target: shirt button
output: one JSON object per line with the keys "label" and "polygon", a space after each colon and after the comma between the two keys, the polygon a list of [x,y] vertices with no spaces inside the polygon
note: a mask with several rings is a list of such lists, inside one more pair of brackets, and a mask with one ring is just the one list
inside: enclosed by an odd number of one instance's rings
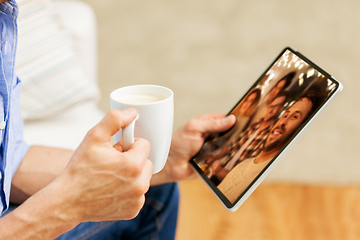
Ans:
{"label": "shirt button", "polygon": [[1,130],[5,129],[6,125],[6,122],[4,121],[3,120],[0,124],[0,130]]}

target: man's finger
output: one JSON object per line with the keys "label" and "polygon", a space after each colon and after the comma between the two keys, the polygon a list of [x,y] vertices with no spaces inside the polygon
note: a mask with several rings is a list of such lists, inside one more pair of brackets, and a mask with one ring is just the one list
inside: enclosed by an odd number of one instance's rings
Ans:
{"label": "man's finger", "polygon": [[150,152],[150,144],[147,140],[139,138],[140,139],[135,139],[134,143],[131,145],[130,149],[125,152],[124,153],[125,156],[130,159],[134,159],[134,161],[138,161],[133,163],[141,168],[143,168],[148,157]]}
{"label": "man's finger", "polygon": [[110,141],[111,137],[121,129],[127,126],[135,119],[137,115],[137,111],[134,109],[127,109],[123,111],[115,110],[113,110],[109,111],[105,116],[92,130],[92,132],[105,141]]}
{"label": "man's finger", "polygon": [[150,181],[152,177],[153,173],[153,165],[151,161],[147,159],[144,164],[144,166],[141,174],[140,181],[144,183],[146,187],[145,193],[146,192],[147,192],[150,186]]}
{"label": "man's finger", "polygon": [[122,142],[120,141],[118,142],[114,145],[113,146],[114,148],[120,152],[123,152]]}
{"label": "man's finger", "polygon": [[227,130],[234,125],[236,121],[236,117],[234,115],[230,115],[226,117],[221,117],[221,115],[218,115],[218,117],[215,117],[213,116],[210,118],[205,119],[199,122],[199,128],[202,133],[218,132],[222,132]]}

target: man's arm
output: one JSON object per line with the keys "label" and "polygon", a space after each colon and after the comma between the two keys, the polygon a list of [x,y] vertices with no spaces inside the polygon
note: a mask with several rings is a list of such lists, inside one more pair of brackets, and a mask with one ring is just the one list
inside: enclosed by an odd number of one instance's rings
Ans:
{"label": "man's arm", "polygon": [[[35,146],[30,149],[15,175],[13,181],[12,199],[19,203],[23,202],[27,197],[32,196],[11,213],[0,219],[0,231],[5,240],[7,236],[18,239],[53,238],[71,229],[81,222],[90,221],[129,219],[135,217],[143,204],[144,194],[148,190],[152,169],[150,160],[145,161],[149,148],[147,141],[137,140],[128,152],[121,152],[121,143],[111,146],[110,136],[131,122],[137,114],[128,116],[124,113],[120,116],[112,112],[87,134],[83,142],[75,152],[51,148]],[[230,116],[226,118],[222,115],[205,115],[191,120],[178,129],[174,134],[167,164],[161,172],[152,176],[151,184],[154,185],[187,179],[196,176],[187,161],[198,152],[208,134],[212,132],[220,132],[229,129],[235,122],[235,116]],[[105,132],[107,126],[114,126],[111,131]],[[117,122],[121,126],[114,127]],[[105,171],[104,165],[108,166]]]}
{"label": "man's arm", "polygon": [[74,152],[70,150],[49,147],[41,146],[32,146],[23,159],[12,180],[10,199],[12,203],[19,204],[23,203],[28,198],[50,183],[64,170],[71,158]]}
{"label": "man's arm", "polygon": [[[200,149],[208,133],[225,131],[234,125],[236,120],[234,116],[230,116],[225,119],[223,114],[208,114],[193,119],[182,126],[174,133],[168,160],[166,165],[162,171],[152,177],[151,185],[156,185],[168,182],[178,181],[194,177],[195,175],[188,162]],[[64,170],[74,152],[70,150],[39,146],[32,146],[25,156],[12,181],[11,200],[14,203],[20,204],[52,181]]]}
{"label": "man's arm", "polygon": [[[137,139],[128,151],[124,152],[117,151],[118,146],[112,146],[110,137],[133,121],[137,114],[135,110],[125,111],[111,110],[102,121],[89,131],[83,141],[74,153],[67,167],[52,182],[29,198],[16,209],[4,217],[0,219],[0,225],[1,239],[52,239],[69,230],[82,222],[89,221],[123,220],[135,218],[145,202],[145,194],[148,190],[153,168],[151,161],[147,159],[150,148],[149,142],[143,139]],[[26,187],[22,189],[30,194],[41,186],[45,184],[57,174],[56,170],[44,181],[39,180],[36,188]],[[21,174],[14,178],[17,185],[22,180]],[[28,172],[28,168],[24,163],[22,172]],[[61,167],[65,165],[60,163]]]}

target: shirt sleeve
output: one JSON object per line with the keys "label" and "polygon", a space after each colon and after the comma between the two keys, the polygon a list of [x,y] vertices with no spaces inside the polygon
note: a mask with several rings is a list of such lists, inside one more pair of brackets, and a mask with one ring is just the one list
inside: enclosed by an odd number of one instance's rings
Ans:
{"label": "shirt sleeve", "polygon": [[20,108],[20,96],[21,82],[17,77],[15,83],[12,87],[11,90],[10,110],[9,108],[7,126],[4,134],[3,145],[3,152],[2,156],[3,166],[2,193],[1,195],[2,211],[6,211],[9,206],[10,200],[11,181],[15,173],[23,159],[29,148],[29,145],[24,142],[23,135],[23,121],[21,117]]}

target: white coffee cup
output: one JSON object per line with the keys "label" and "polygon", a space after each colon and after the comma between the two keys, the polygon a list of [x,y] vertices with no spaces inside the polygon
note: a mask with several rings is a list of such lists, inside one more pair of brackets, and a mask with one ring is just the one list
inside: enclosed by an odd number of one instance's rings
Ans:
{"label": "white coffee cup", "polygon": [[154,168],[153,172],[154,174],[160,171],[164,166],[168,157],[172,136],[174,112],[174,107],[173,92],[169,89],[165,87],[153,85],[133,85],[114,90],[110,95],[110,101],[111,109],[124,110],[130,108],[135,108],[138,113],[137,117],[132,123],[115,134],[115,142],[122,140],[123,150],[127,151],[134,142],[134,137],[139,138],[143,138],[149,141],[151,146],[150,153],[148,158],[152,161]]}

